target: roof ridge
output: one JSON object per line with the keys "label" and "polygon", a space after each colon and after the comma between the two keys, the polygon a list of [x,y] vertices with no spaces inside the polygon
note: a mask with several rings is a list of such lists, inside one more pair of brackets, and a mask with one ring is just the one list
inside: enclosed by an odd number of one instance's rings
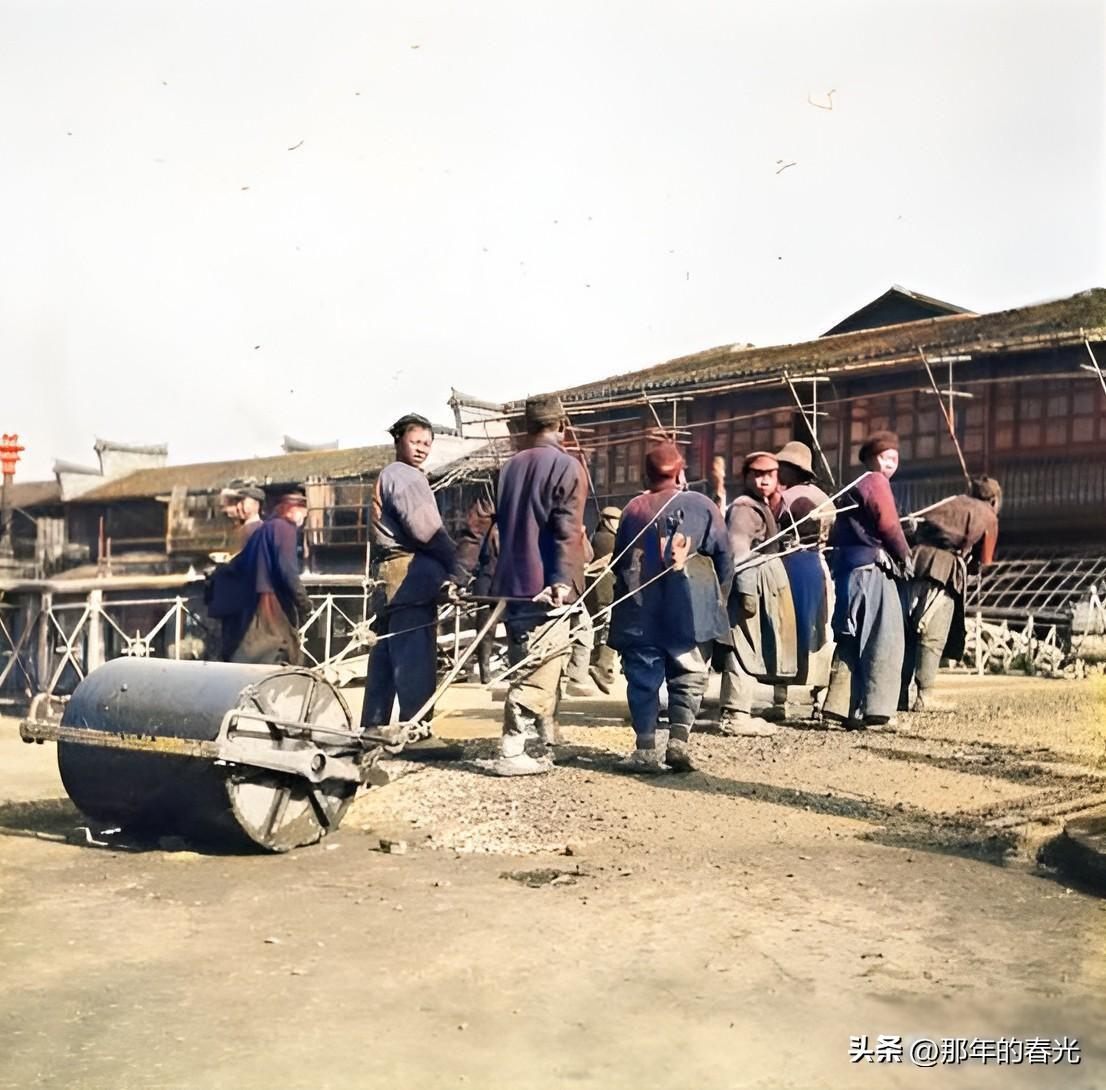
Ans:
{"label": "roof ridge", "polygon": [[[970,344],[980,349],[1023,342],[1027,334],[1038,337],[1069,331],[1071,335],[1106,328],[1106,288],[1092,288],[1054,300],[982,313],[949,314],[776,345],[761,346],[733,351],[731,346],[717,346],[553,392],[569,401],[596,400],[648,390],[692,386],[700,382],[782,374],[785,369],[795,374],[837,368],[857,363],[878,364],[881,360],[890,363],[936,342]],[[940,334],[961,329],[967,334],[954,341]],[[507,402],[509,407],[519,406],[521,401]]]}

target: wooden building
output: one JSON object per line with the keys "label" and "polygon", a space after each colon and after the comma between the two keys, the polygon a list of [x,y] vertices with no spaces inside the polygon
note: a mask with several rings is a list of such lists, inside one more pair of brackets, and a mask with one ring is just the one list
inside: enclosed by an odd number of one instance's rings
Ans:
{"label": "wooden building", "polygon": [[266,491],[266,508],[283,492],[303,488],[308,495],[309,521],[304,538],[306,555],[314,563],[329,557],[340,562],[347,551],[353,569],[364,566],[365,486],[393,456],[393,447],[384,445],[343,450],[304,451],[267,457],[176,465],[139,470],[103,484],[74,498],[66,506],[68,540],[88,544],[92,559],[104,563],[107,557],[115,570],[134,566],[177,571],[229,546],[231,526],[222,512],[220,491],[236,482],[250,481]]}
{"label": "wooden building", "polygon": [[[8,575],[23,578],[52,576],[63,572],[90,575],[96,572],[170,574],[206,564],[210,553],[228,549],[232,526],[222,511],[221,490],[236,483],[251,482],[266,491],[264,513],[281,493],[303,489],[309,504],[302,547],[307,571],[339,574],[365,573],[372,487],[380,470],[395,458],[393,444],[343,449],[294,443],[291,452],[265,457],[179,465],[157,464],[142,468],[114,467],[114,473],[57,462],[55,481],[19,483],[13,487],[13,532],[17,562]],[[484,439],[464,439],[442,428],[427,466],[447,527],[458,529],[473,498],[490,484],[495,448]],[[155,450],[111,444],[111,448],[131,454]],[[107,444],[97,441],[102,468]],[[155,449],[162,463],[165,448]]]}
{"label": "wooden building", "polygon": [[12,546],[13,552],[11,569],[22,574],[51,574],[63,567],[65,546],[64,511],[60,486],[57,480],[16,482],[10,486]]}
{"label": "wooden building", "polygon": [[[1094,289],[1063,299],[995,313],[977,314],[896,286],[813,341],[768,347],[721,346],[639,370],[559,391],[586,456],[599,503],[622,504],[643,488],[642,461],[649,441],[662,429],[676,436],[687,455],[689,480],[704,478],[714,455],[725,457],[732,488],[746,452],[778,449],[790,439],[801,439],[822,450],[814,459],[825,484],[843,485],[859,474],[858,445],[871,430],[891,428],[901,437],[901,469],[892,483],[904,512],[964,489],[964,476],[945,416],[950,414],[969,472],[996,476],[1004,487],[1002,551],[1042,549],[1057,553],[1106,548],[1106,384],[1096,365],[1106,366],[1106,290]],[[521,413],[521,401],[504,406],[508,415]]]}

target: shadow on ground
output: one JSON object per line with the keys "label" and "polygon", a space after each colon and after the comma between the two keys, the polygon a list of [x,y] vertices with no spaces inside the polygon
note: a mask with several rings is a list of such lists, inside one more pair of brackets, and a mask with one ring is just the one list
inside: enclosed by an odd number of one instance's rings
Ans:
{"label": "shadow on ground", "polygon": [[0,804],[0,835],[11,836],[43,836],[65,840],[76,826],[87,820],[68,798],[54,798],[20,802],[9,802]]}
{"label": "shadow on ground", "polygon": [[[875,827],[859,834],[858,838],[886,845],[969,857],[1002,866],[1017,844],[1016,835],[1011,831],[991,829],[976,817],[962,814],[941,815],[901,802],[889,804],[874,799],[786,787],[764,782],[741,780],[698,771],[688,774],[670,773],[636,777],[659,790],[688,791],[739,798],[840,818],[862,821]],[[620,776],[627,775],[615,767],[621,755],[590,747],[562,747],[556,762]]]}

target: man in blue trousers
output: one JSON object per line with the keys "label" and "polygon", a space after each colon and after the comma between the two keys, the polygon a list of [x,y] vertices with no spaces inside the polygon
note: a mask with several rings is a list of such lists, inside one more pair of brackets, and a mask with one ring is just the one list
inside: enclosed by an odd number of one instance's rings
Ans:
{"label": "man in blue trousers", "polygon": [[[375,484],[372,505],[373,574],[378,581],[375,606],[378,641],[372,652],[361,719],[363,729],[388,725],[398,697],[400,720],[410,720],[434,693],[436,680],[437,622],[438,598],[444,584],[452,580],[463,584],[467,576],[458,566],[456,545],[445,529],[423,466],[431,452],[434,435],[429,419],[410,413],[397,420],[390,430],[395,443],[396,459],[381,472]],[[449,747],[431,737],[407,747],[414,756],[460,756],[459,747]],[[432,708],[423,718],[432,717]]]}
{"label": "man in blue trousers", "polygon": [[867,471],[848,492],[848,507],[837,515],[833,535],[836,596],[833,624],[836,646],[822,717],[840,723],[848,730],[891,730],[899,699],[905,647],[903,584],[913,578],[912,560],[889,481],[899,467],[899,440],[895,433],[877,430],[860,446],[859,459]]}
{"label": "man in blue trousers", "polygon": [[[615,602],[608,641],[622,655],[636,749],[618,765],[624,771],[648,773],[694,770],[688,743],[708,680],[713,641],[729,639],[730,626],[723,598],[733,578],[733,560],[726,529],[717,506],[703,494],[682,490],[677,482],[685,462],[673,443],[661,443],[648,453],[645,466],[649,490],[629,501],[622,514],[614,546]],[[659,692],[662,683],[667,685],[669,732],[658,732]]]}

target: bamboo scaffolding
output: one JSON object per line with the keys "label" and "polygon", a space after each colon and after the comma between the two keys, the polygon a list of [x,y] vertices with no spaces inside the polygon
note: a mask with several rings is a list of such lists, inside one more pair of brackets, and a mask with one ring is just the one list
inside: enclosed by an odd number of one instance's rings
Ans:
{"label": "bamboo scaffolding", "polygon": [[945,405],[930,364],[923,351],[919,348],[919,355],[923,363],[932,387],[932,391],[936,397],[960,462],[966,485],[971,488],[971,479],[960,444],[955,432],[955,428],[951,413]]}
{"label": "bamboo scaffolding", "polygon": [[1088,340],[1084,339],[1084,344],[1093,364],[1094,373],[1096,374],[1102,386],[1104,394],[1106,394],[1106,378],[1100,365],[1092,350]]}
{"label": "bamboo scaffolding", "polygon": [[[589,497],[594,504],[597,516],[602,512],[586,456],[580,459],[586,477]],[[586,454],[585,448],[581,444],[569,414],[565,410],[565,423],[577,451],[582,454]]]}
{"label": "bamboo scaffolding", "polygon": [[817,387],[815,381],[813,398],[812,415],[808,420],[806,410],[790,377],[785,373],[784,377],[809,431],[816,450],[822,462],[829,480],[833,486],[836,486],[836,480],[817,435]]}
{"label": "bamboo scaffolding", "polygon": [[[909,365],[927,348],[933,351],[954,352],[969,348],[976,355],[998,356],[1007,353],[1025,351],[1041,347],[1077,347],[1089,339],[1087,331],[1081,329],[1078,334],[1035,336],[1011,340],[1000,344],[934,344],[914,347],[907,354],[823,364],[798,377],[817,377],[850,376],[859,372]],[[710,386],[707,381],[695,382],[695,398],[743,389],[769,387],[783,382],[777,373],[771,376],[726,381]],[[573,410],[576,414],[645,404],[640,396],[625,397],[620,394],[597,395],[593,398],[581,399],[572,403]],[[693,399],[674,379],[670,385],[674,392],[666,394],[657,389],[653,396],[656,402]],[[1106,330],[1092,330],[1091,334],[1106,336]],[[1054,373],[1036,378],[1056,378]]]}

